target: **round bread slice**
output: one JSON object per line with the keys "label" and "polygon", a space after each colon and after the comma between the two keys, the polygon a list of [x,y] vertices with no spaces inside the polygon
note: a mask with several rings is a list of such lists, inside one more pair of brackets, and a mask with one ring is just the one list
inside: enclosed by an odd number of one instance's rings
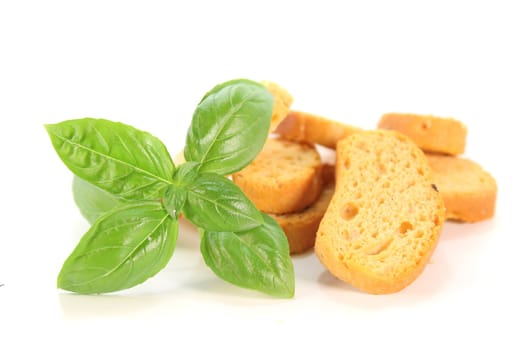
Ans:
{"label": "round bread slice", "polygon": [[287,115],[293,102],[293,96],[285,89],[276,83],[271,81],[261,81],[261,84],[267,88],[274,97],[274,103],[271,121],[270,128],[270,132],[273,132],[281,122]]}
{"label": "round bread slice", "polygon": [[496,203],[497,191],[497,184],[494,178],[478,164],[468,159],[436,154],[426,154],[433,174],[433,180],[443,198],[446,210],[445,215],[447,219],[457,220],[467,222],[475,222],[488,219],[494,216]]}
{"label": "round bread slice", "polygon": [[282,214],[301,211],[316,201],[322,189],[322,167],[320,155],[313,145],[305,143],[300,143],[279,139],[269,138],[258,156],[244,169],[232,175],[233,180],[253,202],[258,209],[268,213]]}
{"label": "round bread slice", "polygon": [[378,129],[388,129],[398,131],[410,137],[419,147],[425,151],[442,153],[452,155],[457,155],[461,154],[465,151],[467,130],[466,126],[462,123],[452,118],[445,118],[429,115],[408,114],[394,113],[389,113],[383,115],[378,124]]}
{"label": "round bread slice", "polygon": [[336,189],[316,236],[315,251],[322,264],[335,276],[368,293],[381,294],[397,292],[410,284],[422,273],[437,245],[444,219],[444,206],[442,198],[431,181],[431,172],[425,155],[409,138],[396,132],[376,130],[358,133],[339,141],[336,152]]}
{"label": "round bread slice", "polygon": [[299,212],[286,214],[270,214],[280,225],[287,237],[289,244],[291,254],[297,254],[305,252],[313,248],[315,241],[316,233],[334,192],[334,182],[325,184],[319,198],[310,206]]}
{"label": "round bread slice", "polygon": [[288,240],[291,254],[297,254],[305,252],[313,248],[315,241],[315,237],[321,220],[325,213],[334,192],[335,187],[334,166],[329,164],[323,164],[322,172],[323,182],[323,189],[318,199],[310,206],[299,212],[283,214],[270,214],[279,224],[285,233]]}
{"label": "round bread slice", "polygon": [[285,139],[303,142],[308,142],[321,145],[330,148],[335,149],[337,142],[343,138],[361,130],[360,128],[355,127],[319,116],[309,113],[291,110],[286,117],[278,126],[275,132]]}

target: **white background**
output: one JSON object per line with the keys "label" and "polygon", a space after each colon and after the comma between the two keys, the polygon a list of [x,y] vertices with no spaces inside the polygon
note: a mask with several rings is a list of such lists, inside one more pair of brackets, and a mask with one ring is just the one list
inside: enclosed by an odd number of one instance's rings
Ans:
{"label": "white background", "polygon": [[[0,6],[0,140],[1,164],[0,289],[0,349],[21,348],[26,345],[41,348],[172,348],[209,346],[263,348],[305,347],[372,348],[421,348],[478,347],[523,348],[524,293],[522,248],[525,243],[523,223],[523,132],[520,124],[525,114],[525,13],[518,1],[318,1],[110,1],[1,1]],[[77,296],[55,289],[56,276],[63,262],[88,227],[74,205],[71,194],[71,175],[56,155],[42,124],[87,116],[105,118],[127,123],[157,135],[174,155],[182,148],[193,110],[204,93],[218,83],[238,77],[273,80],[288,89],[295,98],[293,108],[319,114],[365,128],[374,128],[382,112],[427,113],[458,118],[468,126],[467,155],[495,175],[499,188],[496,218],[477,224],[446,224],[432,262],[417,281],[399,293],[379,297],[362,293],[332,278],[311,253],[294,258],[297,294],[293,300],[282,300],[230,286],[215,277],[205,266],[198,253],[198,238],[188,224],[182,230],[174,257],[160,274],[138,287],[121,293],[101,296]]]}

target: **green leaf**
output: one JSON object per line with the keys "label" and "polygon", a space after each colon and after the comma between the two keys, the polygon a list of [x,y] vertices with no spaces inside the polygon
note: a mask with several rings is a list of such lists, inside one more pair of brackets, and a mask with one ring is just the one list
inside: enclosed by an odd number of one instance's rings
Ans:
{"label": "green leaf", "polygon": [[230,180],[222,176],[210,173],[202,173],[197,176],[192,183],[187,186],[187,196],[183,211],[185,217],[197,226],[209,231],[229,231],[231,232],[247,230],[258,226],[264,222],[261,214],[253,204],[239,188]]}
{"label": "green leaf", "polygon": [[167,212],[173,217],[177,217],[182,213],[187,197],[188,192],[187,188],[193,181],[198,174],[198,169],[199,163],[195,162],[186,162],[177,167],[173,179],[173,184],[167,186],[167,187],[162,198],[163,205]]}
{"label": "green leaf", "polygon": [[218,85],[205,95],[195,110],[190,128],[187,135],[186,146],[184,153],[186,160],[201,163],[200,172],[211,172],[221,175],[227,175],[242,169],[253,160],[260,151],[268,135],[273,107],[273,96],[265,87],[258,83],[248,80],[234,80]]}
{"label": "green leaf", "polygon": [[173,162],[163,143],[150,134],[121,123],[101,119],[83,118],[45,126],[48,132],[54,147],[59,156],[68,168],[76,175],[86,181],[118,197],[132,200],[159,199],[166,185],[170,183],[175,169]]}
{"label": "green leaf", "polygon": [[239,232],[215,232],[205,231],[202,237],[200,249],[205,262],[217,276],[235,285],[245,288],[257,290],[275,296],[289,298],[293,297],[295,286],[293,262],[290,257],[287,239],[279,225],[267,215],[263,214],[265,221],[263,225],[247,231]]}
{"label": "green leaf", "polygon": [[188,192],[186,187],[182,187],[177,185],[169,185],[166,190],[162,198],[162,202],[164,207],[168,214],[174,218],[178,218],[179,215],[182,214],[183,210],[187,197]]}
{"label": "green leaf", "polygon": [[178,222],[170,217],[159,202],[139,202],[119,207],[100,217],[82,238],[77,246],[65,262],[59,274],[57,282],[58,287],[70,291],[87,294],[111,292],[129,288],[139,284],[156,274],[167,264],[173,253],[178,233]]}
{"label": "green leaf", "polygon": [[126,201],[85,181],[74,175],[73,179],[72,188],[74,200],[81,213],[87,220],[91,224],[93,224],[97,218],[116,207],[125,204]]}

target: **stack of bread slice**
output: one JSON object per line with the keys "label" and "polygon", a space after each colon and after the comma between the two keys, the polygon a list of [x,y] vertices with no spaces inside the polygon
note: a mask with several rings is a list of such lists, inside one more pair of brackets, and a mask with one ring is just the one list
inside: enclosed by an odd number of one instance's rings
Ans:
{"label": "stack of bread slice", "polygon": [[383,115],[378,124],[378,128],[396,130],[410,137],[425,153],[433,174],[433,180],[442,195],[446,208],[446,219],[468,222],[476,222],[494,217],[497,195],[497,184],[494,178],[476,162],[460,156],[465,150],[467,138],[467,127],[459,121],[452,118],[445,118],[428,115],[389,113]]}
{"label": "stack of bread slice", "polygon": [[[315,252],[321,262],[333,275],[368,293],[379,294],[396,292],[406,287],[421,274],[436,248],[445,219],[473,222],[490,218],[494,215],[497,187],[494,178],[473,161],[460,157],[466,146],[466,127],[455,119],[421,115],[392,113],[383,115],[376,130],[365,130],[320,116],[289,109],[293,100],[287,91],[273,83],[268,86],[276,101],[272,130],[275,134],[269,137],[262,151],[253,162],[240,172],[232,175],[233,180],[260,209],[275,218],[288,237],[291,253],[299,253],[315,248]],[[335,168],[324,162],[318,150],[327,147],[335,150]]]}

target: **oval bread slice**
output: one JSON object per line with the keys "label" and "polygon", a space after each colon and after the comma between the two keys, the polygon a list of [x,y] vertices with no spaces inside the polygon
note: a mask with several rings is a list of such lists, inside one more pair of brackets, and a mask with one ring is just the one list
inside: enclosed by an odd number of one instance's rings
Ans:
{"label": "oval bread slice", "polygon": [[317,232],[315,251],[320,260],[333,275],[368,293],[381,294],[397,292],[413,282],[425,268],[438,242],[444,219],[444,206],[442,198],[431,181],[430,169],[424,154],[409,138],[396,132],[376,130],[358,133],[339,141],[336,152],[336,190]]}
{"label": "oval bread slice", "polygon": [[291,254],[295,254],[302,253],[309,250],[314,246],[316,234],[319,227],[320,222],[324,215],[334,192],[334,182],[325,184],[319,198],[310,206],[299,212],[286,214],[270,214],[280,225],[287,237],[289,244]]}
{"label": "oval bread slice", "polygon": [[466,126],[462,123],[452,118],[445,118],[429,115],[408,114],[396,113],[389,113],[383,115],[378,124],[378,128],[394,130],[398,131],[410,137],[423,151],[436,152],[453,155],[461,154],[465,151],[467,130]]}
{"label": "oval bread slice", "polygon": [[291,254],[297,254],[305,252],[313,248],[317,231],[319,227],[320,222],[324,215],[332,197],[335,189],[334,166],[327,164],[323,164],[322,172],[323,182],[323,189],[318,199],[310,206],[299,212],[283,214],[270,214],[280,225],[287,237],[289,244]]}
{"label": "oval bread slice", "polygon": [[269,138],[258,156],[245,168],[239,172],[232,175],[233,180],[253,202],[258,209],[268,213],[281,214],[301,211],[316,201],[320,194],[322,187],[321,159],[319,153],[313,145],[305,143],[300,143],[279,139]]}
{"label": "oval bread slice", "polygon": [[445,215],[447,219],[469,222],[475,222],[488,219],[494,216],[497,192],[497,184],[494,178],[478,164],[468,159],[436,154],[426,154],[433,174],[433,180],[437,186],[443,198],[446,210]]}

